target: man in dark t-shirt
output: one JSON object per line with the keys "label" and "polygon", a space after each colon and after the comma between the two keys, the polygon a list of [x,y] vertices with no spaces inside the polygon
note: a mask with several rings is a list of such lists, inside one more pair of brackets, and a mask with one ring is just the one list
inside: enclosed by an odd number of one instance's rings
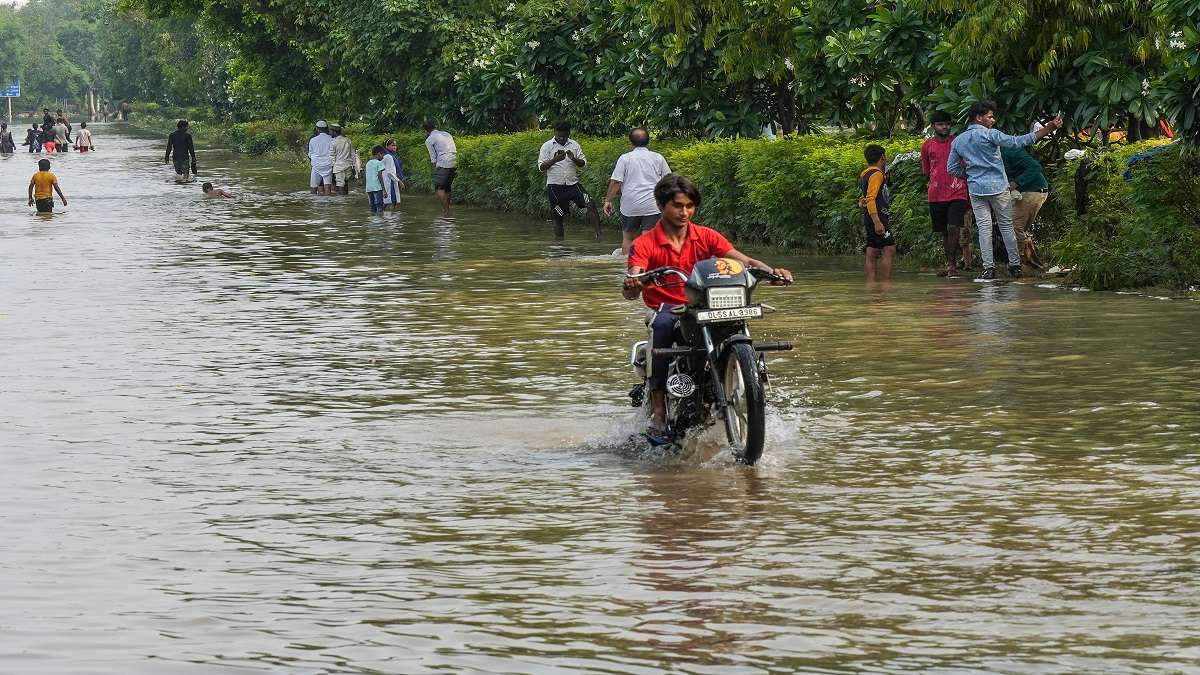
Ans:
{"label": "man in dark t-shirt", "polygon": [[177,183],[183,183],[190,182],[192,174],[196,173],[196,157],[192,138],[189,132],[189,123],[185,120],[179,120],[177,124],[177,130],[171,133],[168,140],[164,162],[171,163],[173,159]]}

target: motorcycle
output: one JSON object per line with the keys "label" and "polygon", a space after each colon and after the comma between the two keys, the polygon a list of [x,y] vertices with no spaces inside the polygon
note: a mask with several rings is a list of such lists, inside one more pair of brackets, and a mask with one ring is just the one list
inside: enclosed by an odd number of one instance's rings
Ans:
{"label": "motorcycle", "polygon": [[765,438],[765,393],[769,382],[764,352],[792,350],[791,341],[755,342],[749,332],[749,321],[775,309],[768,305],[751,304],[752,293],[760,280],[791,283],[768,270],[750,267],[729,258],[713,258],[697,262],[690,274],[666,266],[627,277],[662,286],[683,284],[687,303],[675,309],[677,316],[674,344],[668,348],[652,348],[653,337],[633,343],[629,360],[642,380],[630,393],[632,407],[650,406],[646,394],[653,367],[653,356],[667,357],[666,419],[671,435],[677,440],[694,428],[711,426],[723,420],[727,439],[738,462],[753,466],[762,455]]}

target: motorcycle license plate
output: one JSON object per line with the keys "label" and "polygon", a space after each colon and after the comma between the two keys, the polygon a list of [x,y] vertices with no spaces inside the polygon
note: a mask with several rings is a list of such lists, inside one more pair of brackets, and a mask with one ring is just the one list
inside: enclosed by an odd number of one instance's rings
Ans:
{"label": "motorcycle license plate", "polygon": [[698,323],[707,323],[733,321],[737,321],[754,318],[759,318],[763,316],[763,310],[761,306],[748,306],[736,308],[697,311],[695,316]]}

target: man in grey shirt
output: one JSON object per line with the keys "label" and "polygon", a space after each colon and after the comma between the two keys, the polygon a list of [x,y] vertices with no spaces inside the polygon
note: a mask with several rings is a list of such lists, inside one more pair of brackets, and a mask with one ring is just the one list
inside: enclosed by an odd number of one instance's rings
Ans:
{"label": "man in grey shirt", "polygon": [[637,126],[629,134],[632,150],[620,156],[613,171],[603,208],[606,215],[611,215],[613,211],[613,198],[621,192],[620,206],[622,237],[622,255],[628,255],[630,245],[642,232],[653,229],[661,215],[654,197],[654,187],[661,178],[672,172],[663,155],[647,149],[650,139],[647,129]]}
{"label": "man in grey shirt", "polygon": [[423,126],[427,134],[426,146],[428,150],[433,168],[433,183],[437,199],[441,206],[443,216],[449,215],[450,196],[456,171],[456,158],[457,150],[453,137],[449,134],[436,128],[436,122],[431,119],[427,119]]}

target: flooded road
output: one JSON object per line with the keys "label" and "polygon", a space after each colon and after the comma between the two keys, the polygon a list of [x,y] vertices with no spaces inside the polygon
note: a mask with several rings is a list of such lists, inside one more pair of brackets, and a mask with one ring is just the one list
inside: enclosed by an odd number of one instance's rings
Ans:
{"label": "flooded road", "polygon": [[172,185],[158,144],[97,124],[98,153],[53,162],[70,205],[50,219],[34,216],[23,197],[35,162],[24,154],[0,163],[0,673],[30,673],[815,672],[1200,672],[1200,391],[1200,308],[1194,302],[899,275],[893,291],[864,290],[855,261],[759,256],[797,271],[798,284],[760,298],[781,310],[755,326],[764,339],[796,339],[798,351],[773,357],[769,441],[762,465],[747,470],[703,449],[678,459],[642,455],[624,442],[639,427],[624,395],[635,382],[625,360],[641,326],[638,305],[620,300],[616,232],[595,244],[577,218],[557,245],[543,220],[460,207],[443,220],[427,195],[410,195],[399,213],[370,216],[363,196],[317,198],[303,190],[307,170],[275,160],[201,151],[201,176],[240,195],[236,201],[204,201],[198,187]]}

